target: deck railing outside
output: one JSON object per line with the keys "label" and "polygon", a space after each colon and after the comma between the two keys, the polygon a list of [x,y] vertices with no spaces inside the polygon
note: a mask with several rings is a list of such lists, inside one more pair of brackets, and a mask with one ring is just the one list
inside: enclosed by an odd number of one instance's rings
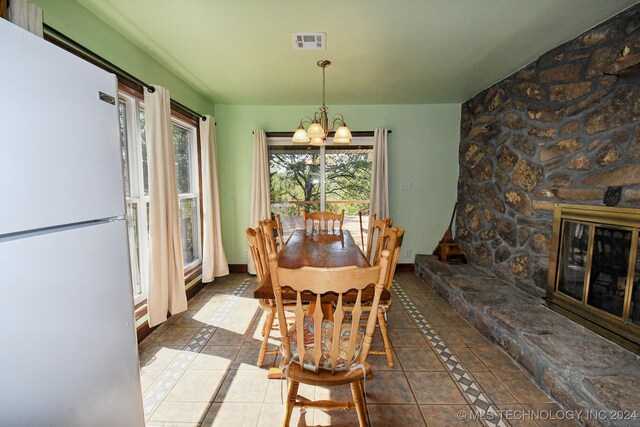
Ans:
{"label": "deck railing outside", "polygon": [[[360,215],[357,213],[369,209],[367,208],[358,209],[361,207],[369,204],[369,200],[342,200],[334,201],[326,200],[327,210],[337,212],[345,207],[345,213],[343,225],[343,229],[349,230],[354,240],[362,249],[367,239],[366,235],[368,228],[368,215]],[[280,214],[285,238],[296,228],[303,228],[301,209],[305,207],[309,213],[320,209],[320,200],[303,201],[291,200],[276,200],[271,203],[272,212]],[[361,222],[364,233],[364,237],[361,233]],[[351,211],[356,213],[346,213]]]}

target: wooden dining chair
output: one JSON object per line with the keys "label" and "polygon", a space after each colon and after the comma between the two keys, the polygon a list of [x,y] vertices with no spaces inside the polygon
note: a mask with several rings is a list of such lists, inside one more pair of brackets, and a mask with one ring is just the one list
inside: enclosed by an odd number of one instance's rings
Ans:
{"label": "wooden dining chair", "polygon": [[[287,372],[288,389],[283,426],[289,426],[293,407],[314,408],[323,410],[356,409],[360,426],[368,426],[368,420],[363,382],[371,369],[366,360],[369,353],[376,321],[376,316],[369,316],[364,332],[359,326],[362,314],[363,290],[372,283],[376,286],[371,304],[371,310],[377,310],[388,273],[389,253],[384,251],[379,266],[360,268],[355,266],[335,268],[324,268],[304,267],[297,269],[279,268],[277,256],[273,251],[269,256],[271,278],[279,317],[284,317],[283,287],[290,287],[296,294],[295,323],[288,329],[285,322],[280,322],[283,369]],[[296,398],[300,383],[317,386],[328,387],[350,384],[353,402],[311,401]],[[303,307],[303,293],[320,307],[325,293],[335,297],[336,302],[332,320],[324,319],[323,310],[316,309],[312,316],[306,316]],[[348,292],[356,292],[357,296],[351,318],[347,319],[343,304],[344,296]]]}
{"label": "wooden dining chair", "polygon": [[391,227],[393,223],[392,219],[388,217],[383,219],[377,219],[376,213],[373,213],[370,218],[367,241],[367,249],[365,253],[367,258],[374,266],[380,258],[381,249],[384,244],[384,232],[385,228]]}
{"label": "wooden dining chair", "polygon": [[284,248],[285,242],[282,234],[282,230],[279,225],[277,220],[267,219],[258,222],[259,227],[261,227],[263,232],[265,244],[265,248],[267,253],[274,251],[278,253]]}
{"label": "wooden dining chair", "polygon": [[[250,252],[255,268],[258,281],[261,281],[264,276],[269,273],[268,260],[266,254],[264,237],[262,228],[260,226],[256,229],[250,228],[245,229]],[[268,344],[270,333],[273,328],[276,313],[275,300],[259,299],[260,308],[266,313],[266,317],[262,327],[262,333],[263,339],[258,357],[257,365],[262,367],[266,354],[277,354],[278,350],[268,350]]]}
{"label": "wooden dining chair", "polygon": [[[381,243],[381,254],[385,251],[389,253],[389,266],[385,280],[385,288],[390,291],[391,289],[405,230],[401,227],[393,227],[391,228],[385,228],[379,240]],[[373,312],[377,318],[376,327],[379,329],[383,339],[384,350],[371,350],[370,355],[383,355],[387,357],[388,366],[393,367],[395,363],[392,349],[388,333],[388,324],[386,314],[391,305],[391,300],[381,301],[377,311],[373,311],[369,306],[364,306],[364,312],[368,313]],[[354,308],[348,305],[345,307],[349,311]],[[377,265],[381,261],[382,255],[380,255]]]}
{"label": "wooden dining chair", "polygon": [[[404,229],[401,227],[394,227],[390,228],[386,228],[383,233],[384,238],[382,251],[389,251],[389,266],[385,280],[385,288],[390,291],[392,286],[398,260],[400,253],[404,235]],[[387,301],[381,301],[377,311],[377,326],[380,330],[383,339],[384,351],[372,351],[371,353],[377,355],[386,355],[388,366],[393,368],[394,364],[393,352],[388,334],[388,324],[387,313],[391,307],[391,298]]]}
{"label": "wooden dining chair", "polygon": [[[327,211],[318,211],[311,213],[307,213],[305,208],[302,208],[302,214],[305,233],[308,228],[308,222],[310,222],[310,227],[312,232],[317,231],[330,231],[342,230],[344,219],[344,209],[339,213],[335,213]],[[335,227],[337,223],[339,227]]]}

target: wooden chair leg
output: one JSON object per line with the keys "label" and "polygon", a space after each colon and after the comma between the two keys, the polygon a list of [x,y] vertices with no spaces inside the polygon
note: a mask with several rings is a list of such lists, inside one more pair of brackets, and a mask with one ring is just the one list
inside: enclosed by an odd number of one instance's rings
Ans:
{"label": "wooden chair leg", "polygon": [[359,380],[361,381],[358,381],[358,384],[361,392],[362,400],[363,407],[365,411],[365,415],[367,412],[367,404],[365,392],[364,388],[364,384],[363,380]]}
{"label": "wooden chair leg", "polygon": [[[261,336],[265,337],[267,325],[267,320],[266,318],[264,323],[263,321]],[[270,313],[265,310],[266,314],[267,312],[267,318],[269,314]]]}
{"label": "wooden chair leg", "polygon": [[359,422],[359,427],[364,427],[368,426],[367,421],[366,410],[363,402],[364,398],[361,387],[359,384],[360,381],[355,381],[350,383],[351,390]]}
{"label": "wooden chair leg", "polygon": [[380,331],[382,335],[384,346],[385,351],[389,367],[394,367],[394,362],[393,353],[391,347],[390,341],[388,336],[387,323],[384,317],[384,311],[381,309],[379,309],[377,315],[378,319],[378,323],[380,327]]}
{"label": "wooden chair leg", "polygon": [[289,425],[294,405],[296,401],[299,384],[298,382],[293,380],[290,377],[288,381],[289,383],[288,385],[289,389],[287,399],[285,403],[285,415],[282,426],[284,427],[288,427]]}
{"label": "wooden chair leg", "polygon": [[270,335],[274,321],[275,314],[273,310],[267,311],[267,316],[265,320],[263,341],[260,350],[257,363],[257,366],[261,366],[263,365],[266,352]]}

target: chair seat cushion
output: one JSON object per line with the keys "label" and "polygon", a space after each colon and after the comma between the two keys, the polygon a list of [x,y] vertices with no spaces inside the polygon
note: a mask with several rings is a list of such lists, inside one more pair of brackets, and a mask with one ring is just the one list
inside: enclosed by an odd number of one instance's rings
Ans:
{"label": "chair seat cushion", "polygon": [[[305,355],[303,363],[303,367],[311,371],[315,372],[315,364],[313,360],[313,353],[315,345],[314,340],[314,322],[313,318],[309,316],[305,316],[303,323],[303,331],[305,351]],[[332,370],[330,353],[332,346],[334,327],[334,321],[324,319],[322,322],[322,354],[319,366],[322,370]],[[339,353],[336,363],[336,371],[342,371],[347,370],[348,365],[347,360],[347,352],[351,334],[351,321],[344,321],[341,326],[340,334]],[[295,323],[288,329],[288,334],[290,346],[292,363],[299,364],[299,355],[298,351],[299,345],[297,335],[297,327]],[[354,357],[354,361],[359,355],[363,340],[364,332],[363,328],[358,328]]]}

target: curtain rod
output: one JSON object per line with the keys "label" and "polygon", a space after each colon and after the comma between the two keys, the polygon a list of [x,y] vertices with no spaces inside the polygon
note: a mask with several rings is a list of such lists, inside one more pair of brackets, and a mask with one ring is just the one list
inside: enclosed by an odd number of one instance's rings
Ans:
{"label": "curtain rod", "polygon": [[[43,27],[45,39],[52,43],[93,64],[103,69],[116,75],[119,81],[135,90],[142,92],[145,87],[151,94],[156,90],[152,85],[148,84],[92,51],[44,22]],[[176,101],[171,98],[171,108],[197,121],[198,119],[207,120],[205,116]]]}
{"label": "curtain rod", "polygon": [[[265,132],[267,137],[292,137],[295,132],[283,132],[276,131],[272,132]],[[374,131],[351,131],[352,136],[363,137],[374,136]],[[334,136],[335,132],[331,131],[333,132],[329,132],[328,136]],[[392,130],[388,129],[386,133],[392,133]],[[254,131],[251,132],[254,134]]]}

